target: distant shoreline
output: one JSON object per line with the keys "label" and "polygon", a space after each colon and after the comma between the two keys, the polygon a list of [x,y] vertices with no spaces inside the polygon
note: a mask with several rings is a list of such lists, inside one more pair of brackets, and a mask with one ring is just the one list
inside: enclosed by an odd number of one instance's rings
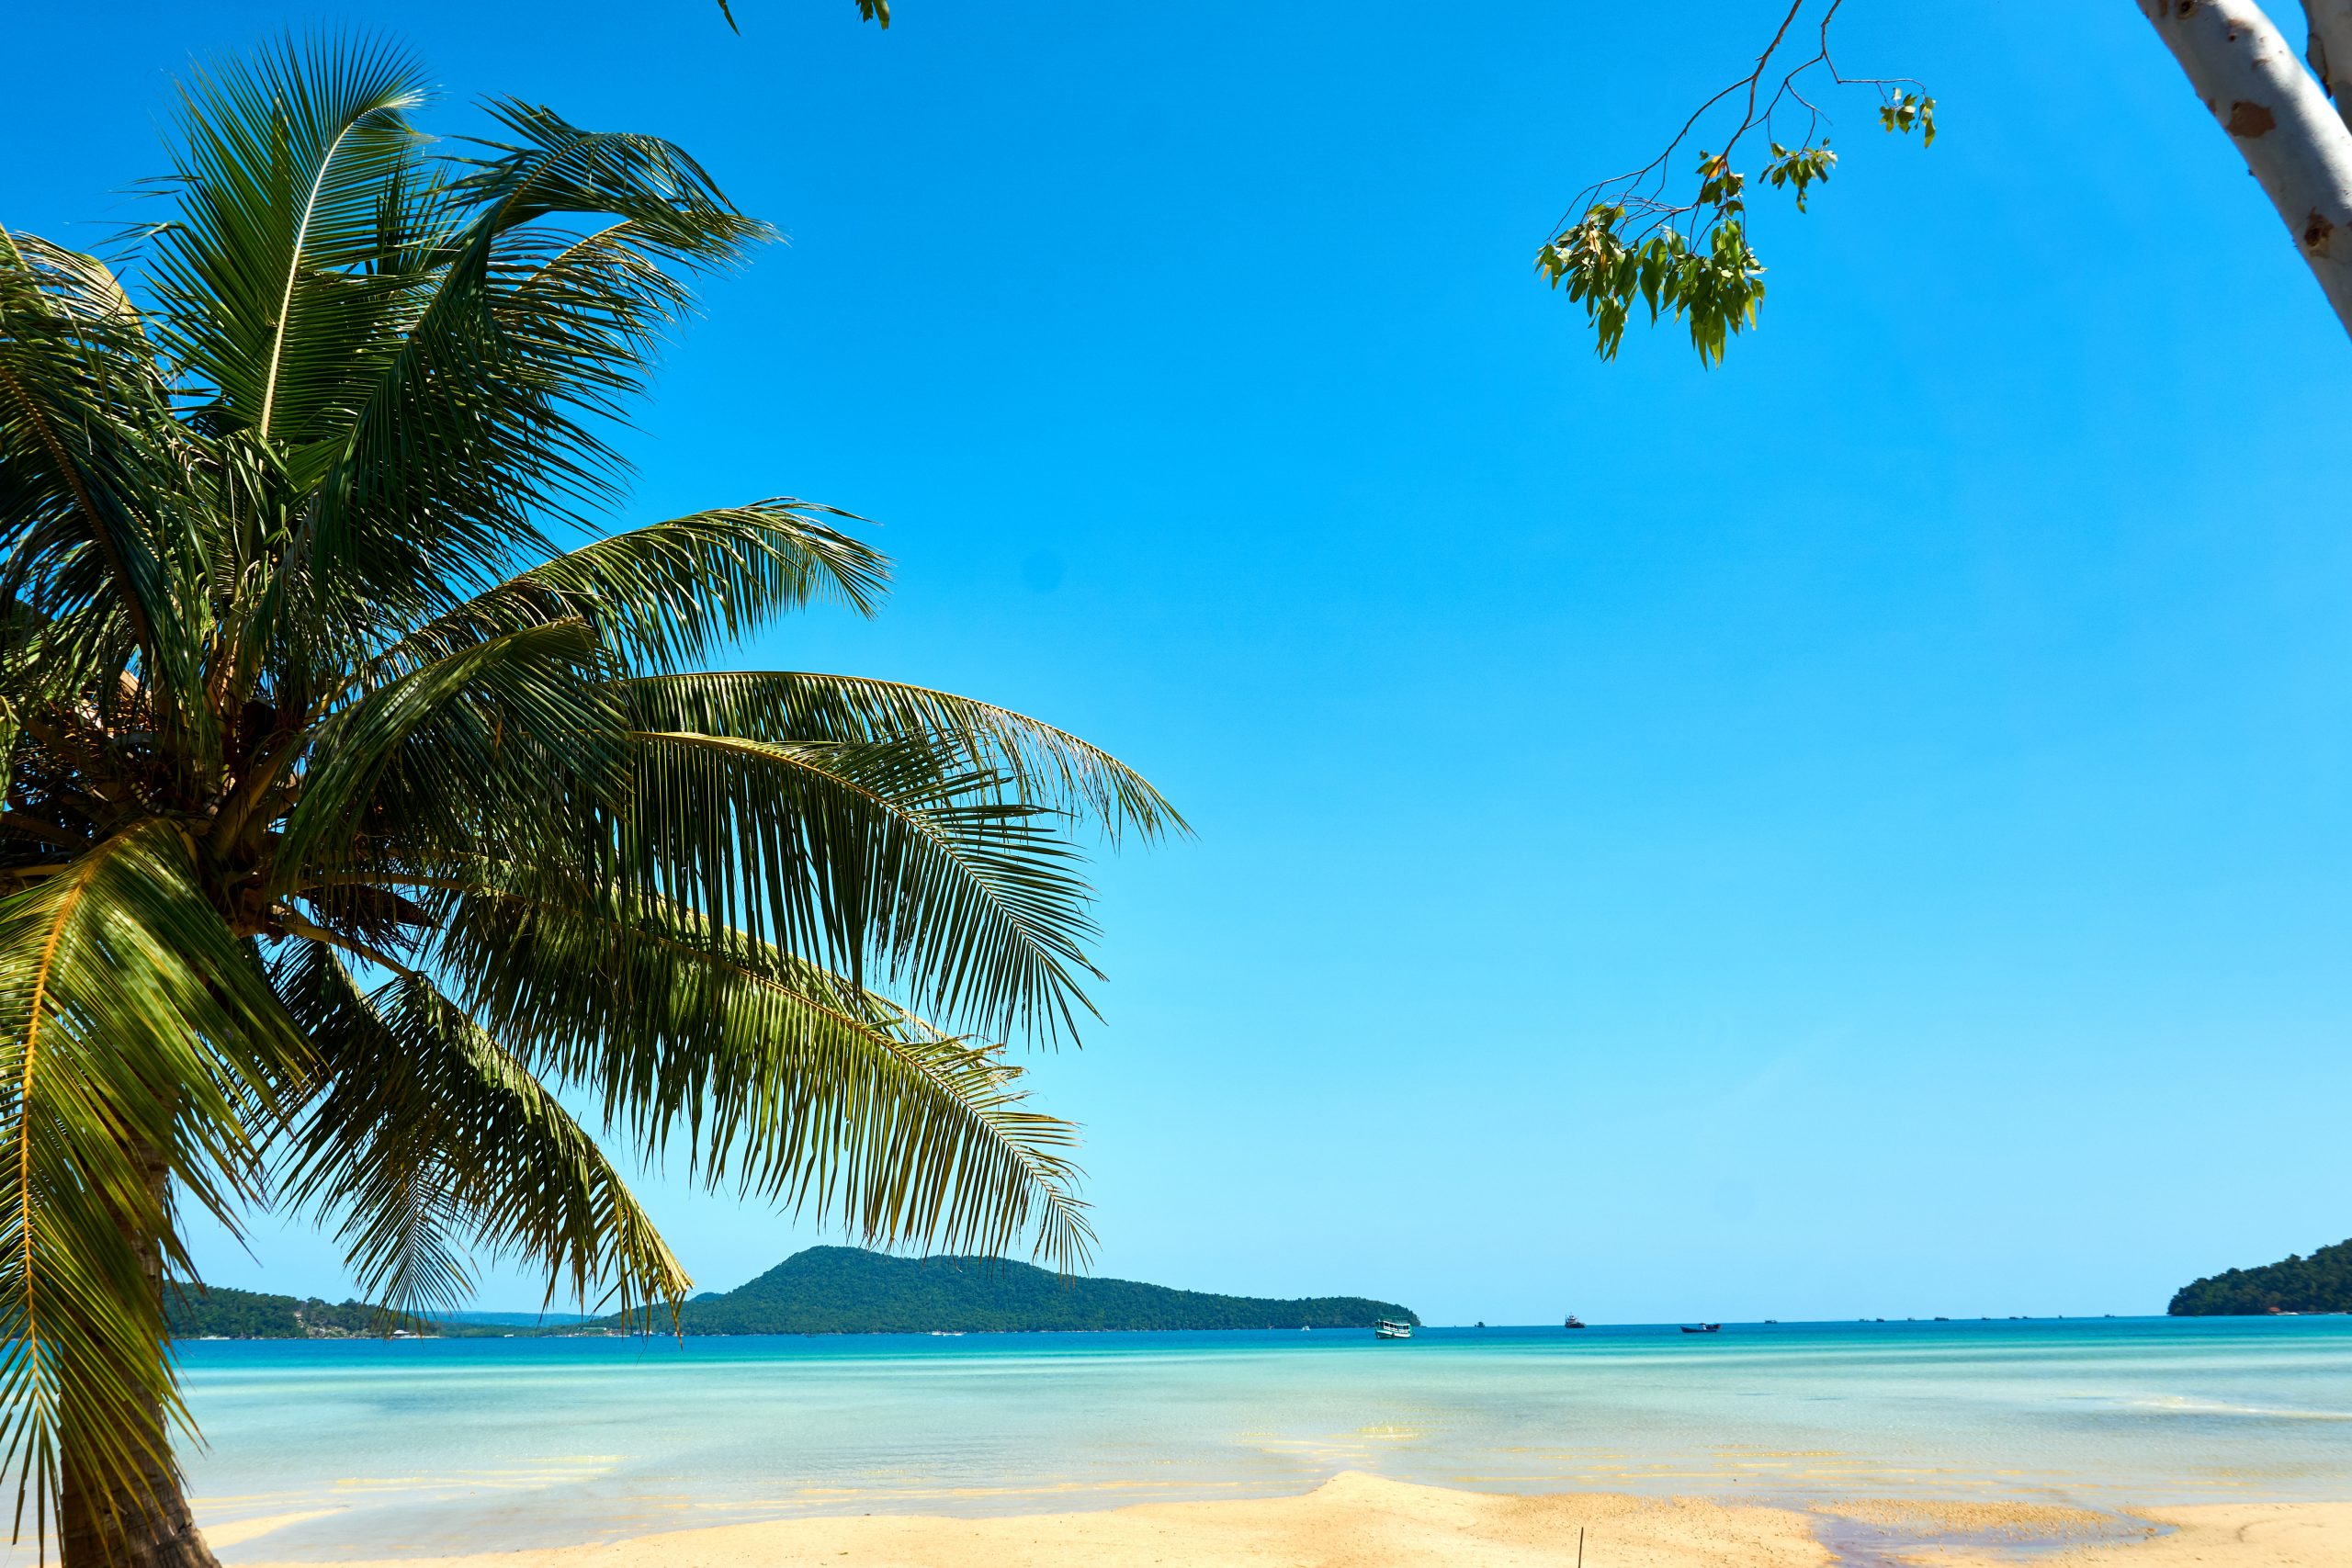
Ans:
{"label": "distant shoreline", "polygon": [[[1419,1315],[1400,1303],[1360,1296],[1251,1297],[1179,1289],[1115,1278],[1063,1274],[998,1256],[944,1254],[915,1259],[857,1247],[821,1246],[806,1248],[732,1291],[700,1292],[676,1304],[674,1328],[686,1335],[907,1334],[1015,1332],[1285,1330],[1370,1327],[1385,1319],[1419,1325]],[[173,1332],[183,1338],[322,1337],[321,1326],[365,1331],[387,1325],[421,1337],[464,1337],[642,1331],[639,1321],[614,1314],[538,1326],[492,1321],[511,1314],[458,1314],[456,1320],[395,1313],[354,1300],[340,1304],[227,1289],[180,1287],[167,1300]],[[650,1319],[658,1325],[670,1313],[657,1308]]]}
{"label": "distant shoreline", "polygon": [[[677,1333],[657,1319],[650,1330],[616,1328],[604,1324],[537,1325],[424,1320],[426,1326],[384,1334],[339,1326],[318,1326],[306,1333],[198,1334],[174,1336],[176,1343],[231,1343],[414,1340],[680,1337],[696,1339],[950,1338],[1040,1335],[1148,1335],[1179,1334],[1292,1335],[1370,1335],[1369,1325],[1341,1325],[1175,1327],[1040,1326],[969,1329],[854,1328],[802,1330],[726,1330],[695,1327]],[[2289,1312],[2236,1314],[2174,1314],[1766,1321],[1724,1323],[1724,1333],[1735,1340],[1745,1334],[1859,1328],[1917,1329],[2073,1325],[2127,1323],[2179,1325],[2194,1323],[2247,1324],[2294,1319],[2352,1317],[2352,1312]],[[1432,1336],[1589,1336],[1600,1340],[1638,1334],[1675,1335],[1682,1325],[1671,1321],[1650,1323],[1594,1323],[1574,1331],[1554,1324],[1418,1325],[1420,1333]]]}

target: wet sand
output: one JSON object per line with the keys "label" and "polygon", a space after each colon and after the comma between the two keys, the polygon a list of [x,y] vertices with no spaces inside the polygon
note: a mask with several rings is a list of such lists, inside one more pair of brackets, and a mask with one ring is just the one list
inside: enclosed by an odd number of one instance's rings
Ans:
{"label": "wet sand", "polygon": [[[2165,1530],[2137,1543],[2067,1547],[2036,1560],[2039,1568],[2342,1568],[2352,1563],[2352,1503],[2203,1505],[2135,1510],[2136,1516]],[[1939,1568],[2016,1568],[2016,1556],[1969,1551],[1920,1552],[1912,1561]]]}
{"label": "wet sand", "polygon": [[[809,1518],[690,1529],[610,1543],[396,1562],[399,1568],[1564,1568],[1577,1562],[1579,1529],[1589,1568],[1830,1568],[1838,1562],[1932,1565],[1936,1568],[2015,1568],[2022,1553],[2053,1568],[2337,1568],[2352,1562],[2352,1504],[2220,1505],[2154,1510],[2128,1520],[2056,1506],[1996,1502],[1837,1503],[1812,1511],[1605,1494],[1518,1496],[1453,1491],[1347,1472],[1300,1497],[1145,1506],[1097,1512],[974,1519],[907,1515]],[[232,1568],[276,1568],[267,1536],[286,1517],[223,1528],[214,1539]]]}

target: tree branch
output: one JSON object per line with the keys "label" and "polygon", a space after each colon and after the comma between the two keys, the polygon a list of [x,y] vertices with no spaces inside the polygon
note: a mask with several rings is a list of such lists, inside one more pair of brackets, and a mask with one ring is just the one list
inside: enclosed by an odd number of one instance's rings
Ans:
{"label": "tree branch", "polygon": [[2308,25],[2307,61],[2335,105],[2339,116],[2352,127],[2352,0],[2302,0]]}
{"label": "tree branch", "polygon": [[418,971],[372,948],[343,937],[281,908],[272,911],[269,917],[270,929],[266,934],[296,937],[314,942],[352,954],[408,979],[424,980],[424,976]]}
{"label": "tree branch", "polygon": [[[2254,0],[2140,0],[2140,6],[2264,189],[2346,332],[2352,333],[2352,131],[2332,106],[2321,83],[2304,69],[2282,34]],[[2331,8],[2314,0],[2308,13],[2315,25]]]}
{"label": "tree branch", "polygon": [[[1645,305],[1654,322],[1665,312],[1686,321],[1703,364],[1720,363],[1729,336],[1752,324],[1764,292],[1762,265],[1747,241],[1747,175],[1734,165],[1736,149],[1753,132],[1761,131],[1770,152],[1758,173],[1764,183],[1790,193],[1803,213],[1811,189],[1827,180],[1838,160],[1821,129],[1827,117],[1804,83],[1808,73],[1823,71],[1833,86],[1873,88],[1882,129],[1904,136],[1917,128],[1923,148],[1935,141],[1935,99],[1913,78],[1846,77],[1832,58],[1830,30],[1844,0],[1826,0],[1813,19],[1815,51],[1790,66],[1791,37],[1813,0],[1792,0],[1747,73],[1701,103],[1656,158],[1638,169],[1584,187],[1537,254],[1536,268],[1587,310],[1601,358],[1613,358],[1634,305]],[[1678,203],[1666,191],[1673,160],[1704,121],[1723,128],[1721,152],[1701,152],[1691,199]],[[1806,115],[1803,133],[1783,146],[1774,120],[1792,101]]]}

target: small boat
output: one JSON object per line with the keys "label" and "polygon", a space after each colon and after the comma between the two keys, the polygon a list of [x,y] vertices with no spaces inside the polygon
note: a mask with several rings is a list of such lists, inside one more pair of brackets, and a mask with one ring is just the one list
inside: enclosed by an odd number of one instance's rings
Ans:
{"label": "small boat", "polygon": [[1685,1334],[1712,1334],[1721,1332],[1722,1326],[1720,1323],[1693,1325],[1682,1325],[1680,1331]]}
{"label": "small boat", "polygon": [[1565,1319],[1565,1327],[1568,1329],[1582,1329],[1587,1326],[1583,1320],[1572,1314]]}
{"label": "small boat", "polygon": [[1376,1321],[1374,1327],[1375,1337],[1379,1339],[1410,1339],[1413,1332],[1413,1325],[1407,1321],[1384,1318]]}

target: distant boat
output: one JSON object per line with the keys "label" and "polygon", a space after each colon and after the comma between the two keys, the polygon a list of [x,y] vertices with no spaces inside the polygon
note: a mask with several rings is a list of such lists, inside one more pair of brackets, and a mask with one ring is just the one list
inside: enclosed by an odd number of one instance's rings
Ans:
{"label": "distant boat", "polygon": [[1570,1329],[1582,1329],[1587,1326],[1583,1320],[1572,1314],[1565,1319],[1565,1327]]}
{"label": "distant boat", "polygon": [[1413,1325],[1408,1321],[1383,1318],[1377,1320],[1374,1325],[1375,1337],[1379,1339],[1409,1339],[1413,1333]]}
{"label": "distant boat", "polygon": [[1710,1334],[1721,1332],[1722,1326],[1720,1323],[1693,1325],[1682,1325],[1680,1331],[1685,1334]]}

